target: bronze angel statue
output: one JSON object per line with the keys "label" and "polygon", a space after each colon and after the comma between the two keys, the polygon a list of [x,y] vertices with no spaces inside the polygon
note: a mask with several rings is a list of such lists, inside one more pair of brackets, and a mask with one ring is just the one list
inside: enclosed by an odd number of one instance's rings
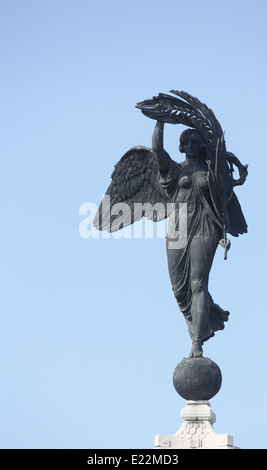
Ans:
{"label": "bronze angel statue", "polygon": [[[248,173],[246,165],[242,165],[235,155],[227,151],[223,131],[212,110],[188,93],[171,90],[171,95],[161,93],[152,99],[137,103],[136,107],[146,116],[156,120],[152,141],[152,149],[140,146],[131,148],[117,163],[112,174],[112,181],[106,192],[111,204],[105,206],[102,201],[94,219],[95,228],[102,230],[115,231],[140,219],[144,216],[156,222],[172,216],[175,223],[174,235],[168,231],[166,239],[168,266],[172,288],[180,310],[184,315],[192,342],[190,357],[198,357],[203,355],[202,344],[224,327],[224,323],[228,320],[229,313],[213,301],[208,289],[209,275],[216,250],[219,244],[223,246],[225,260],[231,243],[227,238],[228,233],[235,237],[247,232],[247,224],[233,187],[244,184]],[[179,151],[185,154],[185,160],[179,163],[173,160],[163,147],[164,123],[181,124],[188,127],[180,135]],[[178,212],[181,205],[186,205],[187,240],[173,248],[173,240],[180,237]],[[123,219],[121,214],[112,214],[112,207],[118,203],[126,204],[129,211],[123,211]],[[150,203],[151,210],[135,211],[134,204]],[[233,179],[234,164],[239,171],[239,179]],[[154,210],[158,202],[160,210]]]}

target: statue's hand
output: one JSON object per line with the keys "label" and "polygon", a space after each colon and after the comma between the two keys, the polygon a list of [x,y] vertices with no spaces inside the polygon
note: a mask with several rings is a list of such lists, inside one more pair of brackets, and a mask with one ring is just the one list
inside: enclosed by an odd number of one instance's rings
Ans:
{"label": "statue's hand", "polygon": [[168,103],[157,103],[156,105],[155,103],[154,110],[156,112],[165,112],[169,110],[171,110],[170,104],[169,106]]}
{"label": "statue's hand", "polygon": [[172,113],[172,107],[170,103],[163,99],[158,100],[156,96],[151,100],[147,100],[143,102],[139,103],[137,103],[136,107],[140,109],[144,115],[150,118],[158,121],[167,122]]}
{"label": "statue's hand", "polygon": [[247,171],[248,165],[244,165],[240,164],[238,167],[239,173],[239,179],[235,180],[233,180],[233,184],[234,186],[243,185],[245,183],[248,173],[248,169]]}
{"label": "statue's hand", "polygon": [[243,182],[245,182],[248,175],[248,165],[242,165],[239,169],[239,173],[240,177],[238,181],[240,182],[237,184],[241,185],[245,183]]}

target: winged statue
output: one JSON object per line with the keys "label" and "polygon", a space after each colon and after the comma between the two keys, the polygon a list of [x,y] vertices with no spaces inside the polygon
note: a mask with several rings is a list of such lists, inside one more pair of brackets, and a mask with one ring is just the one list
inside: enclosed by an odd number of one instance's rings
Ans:
{"label": "winged statue", "polygon": [[[111,176],[111,182],[95,216],[93,223],[98,230],[116,231],[139,220],[143,217],[157,222],[167,218],[174,220],[174,231],[167,233],[167,254],[169,273],[173,291],[179,307],[185,318],[192,342],[190,357],[198,357],[203,355],[202,344],[224,327],[224,323],[228,320],[229,312],[214,303],[208,289],[209,275],[215,253],[219,244],[223,246],[225,260],[230,246],[227,234],[237,237],[247,232],[247,224],[234,189],[244,183],[248,174],[247,165],[243,165],[233,153],[227,151],[223,131],[212,110],[196,98],[185,92],[171,90],[172,95],[159,93],[156,97],[137,103],[136,107],[146,116],[156,121],[151,148],[136,146],[127,151],[117,163]],[[163,147],[164,124],[181,124],[188,128],[181,133],[179,150],[186,155],[182,163],[174,161]],[[181,234],[181,219],[178,214],[181,207],[186,207],[186,243],[176,244],[173,250],[173,240],[179,241]],[[239,179],[233,179],[234,165],[239,169]],[[120,206],[122,210],[113,210]]]}

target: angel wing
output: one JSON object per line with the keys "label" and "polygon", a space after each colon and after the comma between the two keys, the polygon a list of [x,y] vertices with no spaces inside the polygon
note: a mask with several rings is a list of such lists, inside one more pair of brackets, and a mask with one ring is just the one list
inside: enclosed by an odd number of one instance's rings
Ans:
{"label": "angel wing", "polygon": [[176,97],[161,93],[152,99],[137,103],[136,107],[140,109],[143,114],[151,118],[174,124],[182,124],[195,129],[201,136],[206,146],[207,162],[209,169],[209,173],[210,193],[215,213],[220,221],[225,233],[228,232],[235,236],[247,232],[247,225],[241,207],[233,190],[233,181],[232,176],[227,159],[227,154],[224,133],[219,122],[211,109],[187,92],[170,90]]}
{"label": "angel wing", "polygon": [[[169,198],[160,184],[158,166],[152,150],[146,147],[140,146],[136,146],[127,151],[123,157],[117,163],[111,176],[112,180],[108,188],[96,214],[93,221],[94,226],[99,230],[106,230],[110,232],[116,231],[123,227],[130,225],[145,216],[146,218],[156,222],[164,219],[168,217],[170,212],[170,206],[168,206]],[[178,164],[173,161],[173,164]]]}

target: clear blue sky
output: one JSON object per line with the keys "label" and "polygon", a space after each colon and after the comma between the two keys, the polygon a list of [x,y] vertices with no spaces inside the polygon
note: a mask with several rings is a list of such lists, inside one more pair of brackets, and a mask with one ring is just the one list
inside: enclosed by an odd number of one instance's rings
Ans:
{"label": "clear blue sky", "polygon": [[[267,6],[265,0],[186,1],[176,0],[138,0],[132,1],[110,0],[2,0],[0,4],[1,40],[1,229],[0,426],[0,448],[153,448],[155,434],[174,434],[181,425],[180,411],[186,403],[173,389],[172,376],[176,364],[189,353],[190,343],[185,322],[176,305],[168,276],[164,239],[82,239],[79,234],[79,207],[86,202],[99,203],[109,183],[114,164],[133,144],[150,146],[154,122],[144,117],[135,107],[136,102],[173,89],[186,90],[212,108],[226,131],[227,148],[250,166],[246,185],[236,190],[249,225],[249,234],[233,240],[227,262],[223,260],[223,250],[219,248],[211,273],[210,289],[215,301],[231,312],[228,325],[205,345],[204,353],[220,366],[223,377],[222,390],[210,401],[217,418],[214,428],[217,432],[234,434],[234,443],[242,448],[266,448],[266,307],[266,139],[266,84]],[[176,126],[166,126],[165,146],[173,158],[179,160],[178,139],[181,129]]]}

